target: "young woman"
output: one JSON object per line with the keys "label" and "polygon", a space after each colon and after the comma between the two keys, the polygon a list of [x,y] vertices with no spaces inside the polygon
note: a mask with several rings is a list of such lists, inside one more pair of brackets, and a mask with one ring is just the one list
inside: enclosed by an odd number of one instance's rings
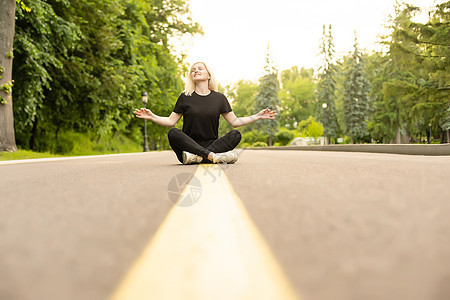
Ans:
{"label": "young woman", "polygon": [[218,92],[218,85],[210,69],[202,62],[196,62],[191,68],[186,83],[184,92],[179,96],[172,113],[167,117],[161,117],[154,114],[148,109],[143,108],[134,110],[136,117],[150,120],[157,124],[168,127],[173,127],[183,115],[183,126],[182,131],[176,128],[170,129],[168,133],[169,142],[179,161],[184,164],[207,162],[212,163],[233,163],[237,161],[237,155],[233,150],[239,143],[241,139],[240,131],[232,130],[222,137],[218,139],[218,131],[220,114],[234,128],[248,124],[261,119],[274,119],[276,114],[275,110],[264,109],[252,116],[238,118],[233,112],[227,99],[224,95]]}

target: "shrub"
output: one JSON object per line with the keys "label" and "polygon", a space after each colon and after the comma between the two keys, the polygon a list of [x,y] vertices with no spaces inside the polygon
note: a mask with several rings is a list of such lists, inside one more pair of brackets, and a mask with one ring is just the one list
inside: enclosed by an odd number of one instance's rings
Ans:
{"label": "shrub", "polygon": [[281,129],[276,135],[276,139],[279,145],[284,146],[286,145],[295,138],[295,133],[291,131],[285,129]]}
{"label": "shrub", "polygon": [[267,147],[268,145],[267,143],[263,142],[256,142],[252,144],[252,147]]}
{"label": "shrub", "polygon": [[239,144],[239,146],[237,147],[241,148],[245,148],[252,147],[252,144],[250,143],[244,143],[246,142]]}
{"label": "shrub", "polygon": [[245,132],[242,136],[242,142],[252,144],[258,142],[262,142],[266,143],[268,139],[268,135],[261,132],[262,131],[255,130],[251,130],[253,131]]}

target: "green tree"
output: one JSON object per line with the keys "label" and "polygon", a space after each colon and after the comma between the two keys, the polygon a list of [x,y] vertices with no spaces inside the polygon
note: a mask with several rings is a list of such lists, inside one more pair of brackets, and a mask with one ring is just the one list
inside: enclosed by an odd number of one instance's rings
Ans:
{"label": "green tree", "polygon": [[[74,48],[81,35],[78,27],[57,15],[51,4],[44,1],[32,1],[28,4],[30,11],[28,12],[22,8],[18,9],[16,13],[15,56],[13,74],[17,86],[15,90],[16,104],[14,108],[15,119],[18,141],[23,148],[30,145],[31,149],[35,149],[35,143],[38,132],[38,123],[45,124],[54,115],[66,115],[61,110],[46,112],[47,104],[46,99],[50,99],[48,93],[54,90],[51,82],[60,83],[54,80],[58,71],[63,69],[64,65],[63,61],[67,59],[69,50]],[[78,115],[78,110],[73,110],[71,114],[66,116],[67,120],[75,119],[74,115]],[[68,2],[60,2],[60,9],[67,8]],[[67,98],[59,99],[53,99],[57,103],[62,100],[66,104]]]}
{"label": "green tree", "polygon": [[[280,101],[278,97],[279,83],[277,74],[278,72],[274,66],[268,47],[266,57],[266,61],[265,70],[266,74],[261,78],[260,77],[260,82],[257,95],[255,97],[255,110],[259,111],[266,108],[275,109],[280,106]],[[256,123],[255,127],[263,132],[263,133],[268,135],[268,145],[272,147],[272,141],[278,131],[278,122],[275,118],[275,120],[266,119],[268,120],[261,120]]]}
{"label": "green tree", "polygon": [[354,143],[354,137],[360,140],[368,134],[367,125],[369,115],[369,102],[370,84],[365,75],[365,66],[359,48],[355,30],[355,37],[354,50],[352,55],[350,68],[345,72],[344,89],[344,109],[345,131],[351,138],[351,143]]}
{"label": "green tree", "polygon": [[322,136],[324,132],[324,130],[323,125],[319,122],[320,123],[313,121],[308,125],[307,132],[307,134],[308,136],[313,138],[315,142],[316,140],[317,142],[318,137]]}
{"label": "green tree", "polygon": [[395,138],[398,110],[396,107],[397,99],[390,97],[385,97],[384,93],[383,84],[389,81],[398,73],[395,69],[390,57],[380,52],[375,52],[367,58],[368,79],[371,84],[370,98],[373,104],[373,108],[368,125],[368,130],[372,138],[376,141],[384,143],[387,143]]}
{"label": "green tree", "polygon": [[255,103],[255,97],[258,92],[258,84],[251,81],[241,80],[236,83],[235,88],[234,97],[232,97],[232,106],[233,110],[238,117],[253,115],[255,113],[254,109]]}
{"label": "green tree", "polygon": [[336,91],[336,76],[337,70],[334,57],[335,53],[332,34],[332,28],[329,24],[328,34],[326,31],[326,27],[324,24],[323,28],[323,32],[320,49],[320,54],[322,58],[322,63],[319,70],[317,89],[318,109],[318,118],[322,123],[324,127],[324,133],[327,144],[330,137],[336,137],[338,130],[338,126],[336,108],[335,104],[336,98],[335,89]]}
{"label": "green tree", "polygon": [[440,127],[442,133],[448,131],[441,124],[449,123],[447,111],[450,94],[450,43],[448,38],[450,31],[450,0],[434,7],[429,13],[429,20],[425,23],[419,23],[412,21],[411,17],[420,12],[419,8],[408,5],[404,6],[399,16],[407,16],[399,20],[399,25],[393,31],[393,42],[390,47],[392,55],[402,70],[414,74],[416,81],[411,84],[408,102],[409,116],[418,126],[420,131],[426,130],[428,123],[436,129]]}
{"label": "green tree", "polygon": [[450,32],[448,11],[450,6],[449,2],[437,5],[429,12],[430,20],[424,24],[412,22],[413,16],[419,12],[418,8],[406,4],[394,6],[395,14],[391,19],[389,26],[391,33],[382,41],[388,48],[387,54],[375,59],[378,65],[375,69],[379,76],[374,77],[372,95],[375,101],[375,112],[370,123],[371,134],[382,134],[385,139],[398,143],[408,143],[412,135],[420,138],[425,133],[429,142],[431,141],[430,128],[436,133],[439,126],[442,132],[446,130],[441,126],[446,123],[446,110],[449,97],[449,51],[448,33]]}
{"label": "green tree", "polygon": [[316,88],[316,84],[314,81],[314,70],[302,68],[299,71],[298,67],[292,67],[291,69],[282,71],[281,74],[281,81],[282,87],[279,94],[280,96],[281,109],[280,114],[280,125],[290,128],[296,128],[299,122],[306,119],[310,116],[315,114],[316,108],[316,97],[314,91]]}
{"label": "green tree", "polygon": [[[74,1],[49,0],[30,2],[31,14],[26,14],[21,11],[17,14],[17,31],[15,43],[18,54],[14,69],[18,88],[14,91],[19,101],[14,110],[18,117],[16,121],[22,147],[29,143],[31,148],[49,151],[50,143],[58,140],[60,133],[66,131],[75,131],[84,133],[98,141],[112,138],[118,131],[138,139],[141,135],[143,123],[134,119],[131,110],[140,104],[140,93],[146,90],[149,94],[149,107],[158,114],[169,114],[178,95],[182,89],[180,61],[170,51],[169,38],[178,35],[200,33],[200,27],[190,19],[187,2],[183,0],[165,1],[160,0],[142,1],[138,0]],[[149,129],[152,148],[168,146],[165,141],[166,129],[150,124]]]}
{"label": "green tree", "polygon": [[324,128],[322,123],[321,122],[317,122],[315,118],[313,116],[309,116],[307,120],[302,120],[299,124],[297,129],[301,136],[306,137],[310,137],[314,139],[314,141],[316,141],[318,137],[322,136],[324,132]]}
{"label": "green tree", "polygon": [[414,102],[417,78],[415,73],[409,68],[404,67],[410,63],[404,55],[400,54],[396,45],[400,42],[397,30],[404,28],[410,22],[411,14],[407,11],[403,10],[399,4],[394,5],[395,14],[391,19],[388,26],[392,33],[384,37],[382,43],[386,46],[388,50],[386,54],[372,55],[369,61],[369,68],[372,74],[368,77],[372,84],[372,89],[371,96],[374,101],[374,112],[368,127],[373,138],[377,140],[383,139],[383,143],[391,142],[398,143],[405,143],[409,142],[410,131],[412,127],[413,121],[409,115],[412,103]]}

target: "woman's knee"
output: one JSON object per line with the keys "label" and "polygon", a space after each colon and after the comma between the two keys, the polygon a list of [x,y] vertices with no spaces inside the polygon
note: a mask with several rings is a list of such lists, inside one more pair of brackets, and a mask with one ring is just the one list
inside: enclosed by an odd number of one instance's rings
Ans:
{"label": "woman's knee", "polygon": [[174,128],[171,128],[168,132],[168,138],[170,139],[177,135],[181,132],[178,128],[172,127]]}
{"label": "woman's knee", "polygon": [[232,130],[228,133],[232,138],[232,139],[236,145],[240,142],[242,137],[241,133],[237,130]]}

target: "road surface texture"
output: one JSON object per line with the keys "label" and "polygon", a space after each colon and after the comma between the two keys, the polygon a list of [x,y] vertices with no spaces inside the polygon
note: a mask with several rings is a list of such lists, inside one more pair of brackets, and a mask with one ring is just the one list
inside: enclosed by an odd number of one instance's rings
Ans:
{"label": "road surface texture", "polygon": [[[244,150],[236,164],[219,166],[224,174],[209,174],[214,180],[226,177],[290,282],[302,300],[372,300],[442,300],[450,298],[450,157],[366,153]],[[0,299],[16,300],[79,299],[109,299],[166,219],[177,206],[171,201],[174,191],[170,183],[181,174],[192,175],[200,170],[198,165],[182,166],[171,151],[161,152],[42,161],[0,165]],[[181,208],[186,212],[193,211],[198,204]],[[184,247],[178,245],[181,256]],[[213,243],[206,238],[204,244]],[[223,261],[224,270],[228,261]]]}

